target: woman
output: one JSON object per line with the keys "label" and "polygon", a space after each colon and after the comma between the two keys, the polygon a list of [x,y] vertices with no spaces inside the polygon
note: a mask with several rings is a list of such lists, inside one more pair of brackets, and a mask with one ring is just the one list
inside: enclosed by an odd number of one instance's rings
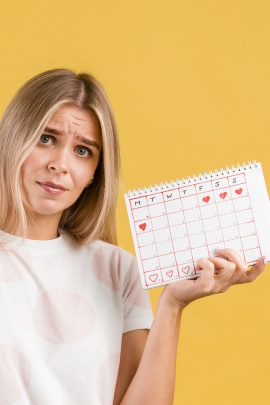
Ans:
{"label": "woman", "polygon": [[264,270],[264,257],[248,272],[247,264],[235,251],[228,249],[216,252],[221,257],[201,258],[196,266],[204,271],[198,279],[181,281],[166,286],[161,294],[153,323],[148,293],[141,289],[136,261],[131,254],[116,246],[115,215],[119,169],[119,149],[116,128],[110,104],[100,83],[88,74],[77,74],[69,70],[57,69],[42,73],[29,81],[18,91],[3,115],[0,125],[1,202],[0,217],[1,240],[0,303],[0,328],[3,332],[0,339],[0,405],[17,404],[57,405],[100,404],[173,404],[176,352],[182,311],[192,300],[227,290],[231,285],[252,281]]}

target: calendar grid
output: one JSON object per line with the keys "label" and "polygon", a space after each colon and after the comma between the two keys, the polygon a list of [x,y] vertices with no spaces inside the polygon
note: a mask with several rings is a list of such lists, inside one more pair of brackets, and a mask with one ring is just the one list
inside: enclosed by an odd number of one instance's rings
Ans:
{"label": "calendar grid", "polygon": [[218,246],[228,247],[236,250],[249,265],[263,255],[255,219],[255,215],[250,197],[250,187],[255,188],[255,184],[246,178],[247,171],[239,170],[235,173],[228,173],[218,176],[211,173],[209,177],[199,180],[189,179],[181,184],[163,187],[133,196],[126,197],[128,211],[142,280],[146,288],[169,283],[180,279],[197,277],[200,273],[196,268],[197,260],[201,257],[217,256],[215,249]]}

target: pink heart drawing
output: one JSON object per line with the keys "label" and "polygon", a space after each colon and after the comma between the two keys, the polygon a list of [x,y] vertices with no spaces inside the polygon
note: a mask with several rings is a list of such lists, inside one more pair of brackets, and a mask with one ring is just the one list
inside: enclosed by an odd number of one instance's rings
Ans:
{"label": "pink heart drawing", "polygon": [[237,190],[235,190],[235,193],[239,195],[242,193],[243,189],[241,188]]}
{"label": "pink heart drawing", "polygon": [[142,224],[140,224],[139,227],[141,229],[144,231],[146,229],[146,225],[148,224],[144,223]]}
{"label": "pink heart drawing", "polygon": [[158,274],[152,274],[154,275],[150,275],[149,278],[152,282],[155,282],[157,280],[158,276]]}
{"label": "pink heart drawing", "polygon": [[226,195],[227,197],[227,192],[223,192],[225,193],[221,193],[219,196],[223,199],[225,199]]}
{"label": "pink heart drawing", "polygon": [[169,270],[171,271],[167,271],[166,274],[168,276],[171,278],[173,274],[173,270]]}
{"label": "pink heart drawing", "polygon": [[209,202],[210,198],[210,196],[207,196],[203,198],[203,201],[207,203]]}
{"label": "pink heart drawing", "polygon": [[190,266],[185,266],[187,267],[182,267],[182,272],[186,274],[188,274],[190,269]]}

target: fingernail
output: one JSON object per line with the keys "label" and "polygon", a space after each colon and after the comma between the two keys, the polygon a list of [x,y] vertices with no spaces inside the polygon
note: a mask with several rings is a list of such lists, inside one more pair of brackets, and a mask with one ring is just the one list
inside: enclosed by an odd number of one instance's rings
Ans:
{"label": "fingernail", "polygon": [[264,259],[264,264],[268,264],[267,263],[269,260],[269,256],[266,256]]}

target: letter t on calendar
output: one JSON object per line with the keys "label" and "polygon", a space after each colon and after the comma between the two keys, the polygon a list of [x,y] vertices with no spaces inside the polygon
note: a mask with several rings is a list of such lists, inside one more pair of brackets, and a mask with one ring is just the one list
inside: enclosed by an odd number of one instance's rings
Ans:
{"label": "letter t on calendar", "polygon": [[249,265],[255,264],[261,256],[270,255],[270,204],[262,170],[261,163],[255,163],[246,165],[223,169],[186,179],[174,181],[158,186],[135,190],[124,194],[143,288],[151,288],[163,285],[183,279],[199,277],[200,271],[195,269],[198,258],[216,256],[215,248],[231,248],[238,252]]}

